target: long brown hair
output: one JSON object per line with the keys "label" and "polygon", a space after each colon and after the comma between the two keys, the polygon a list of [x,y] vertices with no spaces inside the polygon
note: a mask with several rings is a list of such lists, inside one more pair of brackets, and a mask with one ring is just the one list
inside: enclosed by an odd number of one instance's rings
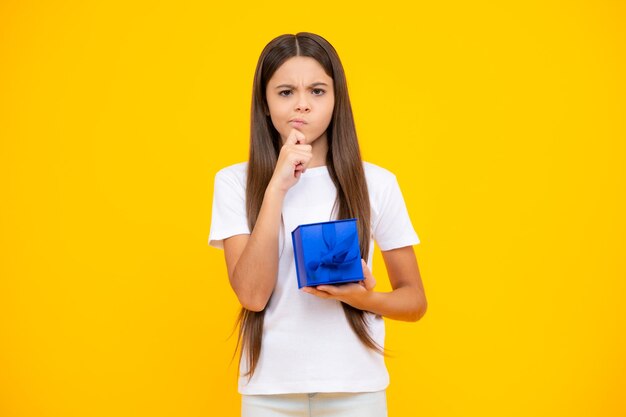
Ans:
{"label": "long brown hair", "polygon": [[[326,162],[330,176],[337,190],[335,205],[339,219],[356,218],[360,240],[361,257],[367,259],[370,248],[370,203],[344,71],[337,53],[330,43],[318,35],[305,32],[294,34],[282,35],[269,42],[263,50],[258,61],[254,77],[251,116],[250,150],[247,175],[246,205],[249,228],[253,230],[259,213],[265,192],[273,173],[282,144],[281,138],[270,119],[266,98],[267,83],[276,71],[286,60],[295,56],[313,57],[334,81],[334,92],[335,102],[332,118],[327,130],[328,148]],[[262,333],[265,310],[256,312],[242,308],[238,318],[239,329],[237,345],[241,347],[241,356],[245,355],[248,365],[247,377],[251,378],[258,364],[262,343]],[[351,327],[364,345],[382,354],[384,349],[374,341],[369,332],[364,312],[342,302],[346,317]]]}

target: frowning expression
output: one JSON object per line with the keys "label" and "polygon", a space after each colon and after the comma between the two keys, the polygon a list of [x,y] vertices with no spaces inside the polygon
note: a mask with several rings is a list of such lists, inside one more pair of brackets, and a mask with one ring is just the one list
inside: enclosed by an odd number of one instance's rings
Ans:
{"label": "frowning expression", "polygon": [[272,123],[280,135],[283,143],[293,128],[302,132],[305,136],[305,143],[310,144],[320,139],[326,141],[326,132],[332,117],[334,105],[334,97],[333,80],[324,70],[317,60],[310,57],[296,56],[285,61],[275,72],[268,82],[266,90],[267,102]]}

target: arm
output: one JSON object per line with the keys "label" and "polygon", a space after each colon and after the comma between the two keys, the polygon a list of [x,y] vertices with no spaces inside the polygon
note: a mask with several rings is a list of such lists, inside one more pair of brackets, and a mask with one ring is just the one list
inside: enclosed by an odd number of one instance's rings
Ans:
{"label": "arm", "polygon": [[234,236],[224,240],[224,251],[230,284],[243,307],[252,311],[259,311],[263,310],[272,293],[275,286],[278,267],[278,239],[281,211],[284,193],[268,187],[254,229],[250,235],[244,234]]}
{"label": "arm", "polygon": [[[422,318],[426,311],[427,305],[424,289],[414,251],[412,246],[400,248],[382,252],[385,263],[393,290],[389,292],[374,292],[364,286],[357,284],[331,285],[323,285],[316,287],[305,287],[303,291],[325,298],[333,298],[351,305],[356,308],[397,320],[408,321],[416,321]],[[364,269],[366,280],[374,278],[365,264]]]}
{"label": "arm", "polygon": [[306,168],[312,157],[311,146],[298,143],[304,140],[304,135],[300,132],[293,130],[285,142],[279,156],[273,176],[265,192],[264,197],[256,223],[250,235],[236,235],[224,240],[224,250],[230,283],[242,306],[250,311],[263,311],[275,287],[278,269],[278,240],[280,229],[282,206],[286,192],[299,180],[300,175]]}

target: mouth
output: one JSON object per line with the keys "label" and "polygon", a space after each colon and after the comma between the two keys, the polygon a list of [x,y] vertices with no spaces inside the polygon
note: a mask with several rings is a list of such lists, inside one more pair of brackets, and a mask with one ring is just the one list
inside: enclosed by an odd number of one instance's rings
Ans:
{"label": "mouth", "polygon": [[308,123],[302,119],[293,119],[289,121],[289,123],[290,125],[295,128],[296,127],[300,127]]}

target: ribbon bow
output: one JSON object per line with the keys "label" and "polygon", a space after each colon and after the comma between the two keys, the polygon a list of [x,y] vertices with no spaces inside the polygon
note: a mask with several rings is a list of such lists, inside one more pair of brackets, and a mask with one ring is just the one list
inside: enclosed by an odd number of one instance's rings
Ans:
{"label": "ribbon bow", "polygon": [[337,243],[336,229],[334,223],[329,223],[322,226],[322,234],[325,245],[325,249],[321,251],[318,260],[314,260],[307,263],[307,274],[309,278],[315,281],[331,282],[340,279],[342,274],[360,257],[360,249],[358,243],[358,236],[356,231],[351,231]]}

